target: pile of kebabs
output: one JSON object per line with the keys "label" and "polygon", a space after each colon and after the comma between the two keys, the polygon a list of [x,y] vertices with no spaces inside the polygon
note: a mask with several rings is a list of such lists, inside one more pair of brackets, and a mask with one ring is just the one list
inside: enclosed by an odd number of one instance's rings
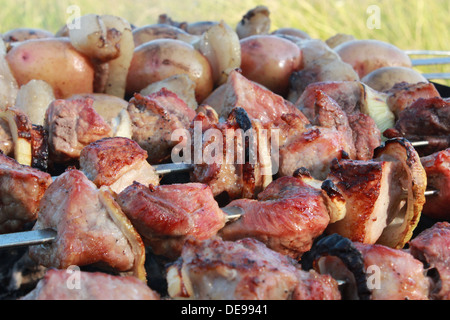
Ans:
{"label": "pile of kebabs", "polygon": [[[298,29],[280,30],[269,35],[269,11],[263,6],[249,11],[234,31],[223,22],[179,23],[162,14],[157,25],[148,26],[145,33],[117,17],[88,15],[81,21],[102,25],[104,47],[92,48],[82,33],[64,28],[51,41],[67,40],[95,66],[93,90],[61,96],[61,88],[45,92],[42,78],[26,84],[11,84],[0,115],[0,233],[8,234],[32,230],[54,230],[53,240],[29,247],[23,259],[40,271],[36,283],[21,299],[296,299],[303,300],[376,299],[450,299],[450,269],[445,263],[450,257],[450,199],[450,104],[429,81],[399,82],[381,92],[364,83],[358,69],[343,61],[333,49],[331,43],[310,38]],[[101,55],[110,41],[116,49],[126,45],[129,30],[134,37],[135,53],[163,39],[187,44],[209,59],[213,84],[205,96],[200,80],[184,72],[146,83],[137,91],[135,82],[143,76],[113,78],[120,66],[130,71],[137,66],[119,54]],[[271,88],[272,82],[258,82],[244,66],[240,50],[243,41],[260,36],[282,39],[299,50],[298,63],[289,73],[288,87]],[[218,46],[234,46],[229,34],[238,39],[238,58],[226,65],[217,54],[218,32],[226,40]],[[159,164],[176,165],[175,158],[189,165],[188,179],[176,172],[170,174],[176,180],[166,180],[156,169]],[[5,39],[5,56],[40,33],[29,31],[23,39],[11,32]],[[78,289],[66,285],[74,270],[80,273]],[[434,223],[417,233],[421,217],[427,217]],[[159,275],[149,269],[149,260],[157,261]],[[331,64],[347,74],[329,72]],[[340,37],[332,41],[358,41]],[[153,277],[163,280],[157,286]]]}

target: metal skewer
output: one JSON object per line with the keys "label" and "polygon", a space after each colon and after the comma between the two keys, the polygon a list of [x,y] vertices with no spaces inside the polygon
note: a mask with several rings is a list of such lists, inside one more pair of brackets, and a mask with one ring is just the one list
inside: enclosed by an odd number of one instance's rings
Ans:
{"label": "metal skewer", "polygon": [[[47,229],[17,232],[6,234],[0,234],[0,249],[13,248],[36,245],[40,245],[49,243],[55,240],[57,235],[56,230],[49,228],[45,228]],[[240,218],[243,214],[243,210],[239,207],[225,207],[221,209],[227,216],[226,223],[234,221]]]}

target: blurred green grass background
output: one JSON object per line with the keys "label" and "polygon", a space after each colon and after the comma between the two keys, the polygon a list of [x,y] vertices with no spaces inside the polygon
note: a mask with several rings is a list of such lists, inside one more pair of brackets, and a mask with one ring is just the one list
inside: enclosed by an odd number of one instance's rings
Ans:
{"label": "blurred green grass background", "polygon": [[[69,6],[78,6],[81,15],[91,13],[119,15],[136,26],[155,23],[160,14],[166,13],[174,20],[191,22],[209,20],[217,21],[222,20],[234,27],[248,10],[258,5],[266,5],[271,13],[271,30],[283,27],[292,27],[304,30],[312,37],[325,40],[337,33],[351,34],[359,39],[376,39],[389,42],[405,50],[450,50],[448,39],[450,35],[450,1],[446,0],[276,0],[137,0],[129,1],[119,0],[99,1],[77,0],[15,0],[0,0],[0,8],[1,34],[16,27],[25,27],[40,28],[55,32],[68,21],[73,14]],[[439,66],[437,67],[420,67],[421,72],[450,72],[450,66]],[[369,10],[374,7],[379,9],[379,28],[370,27],[370,23],[374,17],[374,11]]]}

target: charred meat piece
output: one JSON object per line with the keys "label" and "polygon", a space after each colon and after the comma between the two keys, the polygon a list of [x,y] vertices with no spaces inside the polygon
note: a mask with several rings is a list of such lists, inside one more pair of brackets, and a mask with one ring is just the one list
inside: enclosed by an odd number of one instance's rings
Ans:
{"label": "charred meat piece", "polygon": [[272,165],[270,151],[269,134],[267,130],[262,128],[261,123],[257,120],[251,120],[244,109],[235,107],[225,122],[217,123],[209,123],[207,130],[200,129],[201,133],[195,134],[192,143],[192,159],[188,160],[196,165],[191,173],[191,180],[209,185],[215,197],[225,193],[229,199],[242,198],[253,198],[267,186],[272,180]]}
{"label": "charred meat piece", "polygon": [[430,190],[434,190],[438,191],[438,194],[428,196],[424,205],[422,213],[432,218],[449,220],[450,218],[450,148],[446,149],[421,158],[421,162],[426,172],[427,178],[427,188]]}
{"label": "charred meat piece", "polygon": [[[299,98],[298,106],[313,125],[337,129],[343,133],[349,143],[349,158],[359,160],[368,160],[372,158],[373,154],[373,150],[381,144],[381,133],[375,122],[370,116],[360,112],[363,96],[356,90],[361,90],[361,86],[344,82],[339,85],[335,82],[325,82],[311,85],[306,93]],[[339,105],[337,101],[341,102],[343,106]],[[342,97],[341,95],[349,95]]]}
{"label": "charred meat piece", "polygon": [[399,114],[413,103],[420,98],[428,99],[438,97],[440,97],[440,95],[434,84],[430,83],[420,82],[422,83],[411,84],[404,82],[395,84],[390,90],[384,92],[388,94],[387,103],[398,119]]}
{"label": "charred meat piece", "polygon": [[[414,257],[424,263],[429,273],[433,280],[430,294],[430,298],[440,300],[450,300],[450,268],[448,262],[450,258],[450,223],[446,222],[437,222],[430,228],[423,231],[409,243],[409,250]],[[432,277],[432,271],[438,272]]]}
{"label": "charred meat piece", "polygon": [[388,223],[389,207],[392,206],[391,198],[395,199],[401,196],[401,188],[395,189],[395,184],[393,180],[394,171],[393,164],[389,162],[373,161],[342,160],[333,164],[331,171],[328,177],[336,186],[345,199],[346,207],[346,216],[341,220],[329,225],[327,232],[328,234],[337,233],[348,238],[353,241],[358,241],[364,243],[375,243],[381,235]]}
{"label": "charred meat piece", "polygon": [[7,156],[0,153],[0,233],[6,233],[20,231],[25,223],[33,221],[37,219],[39,205],[44,193],[52,182],[51,176],[45,172],[20,164],[15,160]]}
{"label": "charred meat piece", "polygon": [[225,207],[230,208],[238,207],[243,211],[243,215],[237,220],[226,225],[218,234],[225,240],[235,240],[250,237],[257,239],[266,244],[269,248],[297,259],[305,252],[309,250],[315,238],[322,234],[330,220],[328,210],[320,189],[315,188],[304,182],[301,178],[284,176],[274,181],[262,192],[258,195],[258,199],[240,199],[232,201]]}
{"label": "charred meat piece", "polygon": [[360,112],[359,112],[348,115],[349,124],[352,130],[353,136],[353,141],[356,152],[355,160],[368,160],[373,157],[374,149],[381,145],[382,142],[381,137],[381,131],[380,131],[372,117]]}
{"label": "charred meat piece", "polygon": [[103,138],[112,136],[112,129],[102,117],[97,113],[93,107],[93,100],[90,98],[79,98],[81,99],[55,100],[49,105],[46,111],[44,128],[48,131],[48,135],[49,150],[51,161],[55,163],[67,163],[73,161],[77,161],[83,148],[90,143]]}
{"label": "charred meat piece", "polygon": [[425,156],[445,149],[450,147],[450,103],[439,97],[426,99],[419,98],[407,108],[400,112],[394,127],[386,130],[383,134],[386,138],[403,137],[411,141],[428,141],[429,145],[418,148],[419,156]]}
{"label": "charred meat piece", "polygon": [[147,185],[151,184],[155,186],[159,184],[159,177],[153,168],[147,161],[147,152],[140,147],[137,142],[127,138],[121,137],[115,137],[111,138],[104,138],[96,141],[83,148],[80,155],[80,170],[92,181],[99,187],[103,185],[108,186],[117,194],[135,181]]}
{"label": "charred meat piece", "polygon": [[329,276],[322,276],[313,271],[309,272],[301,270],[297,263],[291,259],[267,248],[263,243],[251,238],[247,238],[233,242],[229,241],[223,241],[219,237],[200,242],[189,241],[184,245],[181,258],[167,268],[168,293],[173,298],[181,298],[219,300],[285,300],[289,299],[334,300],[340,299],[340,294],[335,281]]}
{"label": "charred meat piece", "polygon": [[[136,278],[131,276],[117,276],[99,272],[88,272],[76,270],[66,270],[48,269],[44,277],[39,282],[35,288],[20,300],[159,300],[160,296],[144,283]],[[73,273],[78,272],[78,274]]]}
{"label": "charred meat piece", "polygon": [[[279,151],[279,174],[282,176],[289,176],[293,174],[295,170],[301,167],[308,169],[312,176],[317,179],[325,179],[329,171],[332,160],[336,158],[341,159],[343,155],[347,155],[354,152],[353,143],[346,138],[346,133],[335,128],[331,128],[315,126],[304,128],[295,115],[289,114],[283,116],[284,124],[280,127],[281,135]],[[285,134],[286,130],[290,133]]]}
{"label": "charred meat piece", "polygon": [[323,92],[336,102],[346,114],[351,114],[361,109],[361,102],[363,98],[363,93],[361,89],[361,84],[357,81],[325,81],[321,82],[313,83],[307,86],[305,90],[295,103],[295,106],[306,115],[309,120],[308,112],[315,109],[314,106],[316,99],[316,91],[319,90]]}
{"label": "charred meat piece", "polygon": [[244,108],[250,118],[259,120],[264,127],[275,125],[280,121],[283,114],[290,113],[298,114],[306,124],[310,121],[290,102],[284,99],[283,97],[276,94],[247,79],[237,71],[233,70],[229,75],[222,107],[217,111],[220,117],[226,119],[231,111],[236,107]]}
{"label": "charred meat piece", "polygon": [[173,259],[178,258],[181,253],[181,249],[187,237],[191,236],[200,240],[204,240],[213,236],[225,225],[226,215],[218,206],[209,187],[199,183],[176,184],[156,186],[145,186],[135,182],[120,193],[117,198],[118,203],[129,218],[144,240],[152,249],[155,254],[162,255]]}
{"label": "charred meat piece", "polygon": [[30,247],[29,252],[31,258],[39,264],[49,267],[59,268],[63,269],[73,265],[81,266],[95,264],[104,264],[119,272],[131,272],[140,279],[145,279],[145,270],[143,266],[145,257],[145,249],[140,237],[115,201],[108,187],[97,188],[80,170],[70,169],[57,177],[47,190],[40,203],[38,219],[33,228],[38,229],[52,228],[57,231],[56,239],[49,244],[38,245]]}
{"label": "charred meat piece", "polygon": [[302,259],[302,267],[307,270],[312,269],[321,274],[330,274],[333,278],[345,282],[340,288],[343,299],[349,300],[427,300],[430,286],[429,280],[426,275],[423,264],[406,251],[391,248],[381,245],[364,244],[357,242],[353,242],[348,239],[337,234],[333,234],[319,240],[310,251]]}
{"label": "charred meat piece", "polygon": [[31,134],[31,138],[32,158],[31,167],[38,169],[42,171],[47,171],[48,169],[49,154],[48,143],[48,133],[43,126],[37,125],[32,125]]}
{"label": "charred meat piece", "polygon": [[369,161],[353,160],[334,161],[328,179],[332,181],[343,196],[346,204],[346,214],[343,219],[330,225],[327,229],[327,233],[337,233],[348,238],[353,241],[369,244],[379,243],[394,248],[402,248],[411,237],[412,233],[418,222],[425,199],[424,194],[426,187],[426,176],[417,153],[407,140],[397,140],[393,139],[374,150],[375,159]]}
{"label": "charred meat piece", "polygon": [[141,147],[148,152],[148,161],[152,164],[160,163],[170,159],[172,147],[176,145],[177,141],[172,141],[172,133],[178,129],[184,129],[188,130],[192,120],[195,116],[195,111],[188,106],[184,101],[179,98],[172,92],[164,88],[162,90],[147,96],[136,94],[131,99],[127,109],[132,123],[132,139],[138,142]]}
{"label": "charred meat piece", "polygon": [[371,300],[428,300],[430,284],[422,263],[406,251],[390,248],[379,244],[371,245],[355,243],[355,247],[362,253],[366,270],[370,270],[372,273],[367,272],[367,279],[371,285]]}

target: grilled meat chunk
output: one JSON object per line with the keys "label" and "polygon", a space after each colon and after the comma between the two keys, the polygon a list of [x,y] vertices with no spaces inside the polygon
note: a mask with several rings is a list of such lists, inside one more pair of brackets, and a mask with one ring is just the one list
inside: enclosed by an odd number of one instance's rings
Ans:
{"label": "grilled meat chunk", "polygon": [[430,293],[430,298],[440,300],[450,300],[450,268],[448,262],[450,258],[450,223],[446,222],[437,222],[430,228],[423,231],[417,236],[409,242],[409,250],[415,258],[423,262],[429,271],[429,275],[432,276],[432,269],[438,273],[432,279],[433,281]]}
{"label": "grilled meat chunk", "polygon": [[313,248],[302,259],[303,268],[307,270],[312,268],[320,274],[329,274],[334,278],[346,282],[340,288],[343,300],[427,300],[430,286],[423,264],[406,251],[392,248],[377,244],[363,244],[359,242],[353,242],[348,239],[337,234],[333,234],[322,238],[314,244]]}
{"label": "grilled meat chunk", "polygon": [[[99,272],[89,272],[73,270],[66,270],[48,269],[43,279],[40,280],[35,288],[20,300],[159,300],[160,296],[144,283],[136,278],[131,276],[116,276]],[[73,273],[78,272],[78,274]]]}
{"label": "grilled meat chunk", "polygon": [[296,105],[314,125],[335,128],[344,133],[350,147],[349,158],[357,160],[368,160],[372,158],[373,154],[373,150],[381,144],[381,133],[375,122],[370,116],[360,112],[363,99],[362,88],[358,82],[344,82],[323,82],[310,85],[305,92],[299,99]]}
{"label": "grilled meat chunk", "polygon": [[421,162],[425,170],[427,177],[427,188],[430,190],[434,190],[439,191],[437,195],[428,196],[424,205],[422,213],[432,218],[450,220],[450,209],[449,205],[450,201],[450,148],[446,149],[421,158]]}
{"label": "grilled meat chunk", "polygon": [[317,126],[304,127],[302,122],[298,120],[297,116],[290,114],[282,116],[284,124],[280,126],[281,135],[279,150],[279,174],[282,176],[291,176],[298,168],[303,167],[307,169],[315,179],[325,179],[329,171],[332,160],[336,158],[341,159],[343,155],[347,155],[354,150],[353,143],[346,138],[346,133],[334,128],[321,127]]}
{"label": "grilled meat chunk", "polygon": [[450,102],[438,97],[425,99],[421,97],[409,106],[399,113],[397,122],[393,128],[388,129],[382,133],[386,138],[403,137],[411,141],[428,141],[429,145],[418,148],[419,156],[425,156],[443,150],[450,147]]}
{"label": "grilled meat chunk", "polygon": [[266,244],[269,248],[297,259],[305,252],[309,250],[315,238],[322,234],[330,221],[329,213],[320,189],[312,187],[300,178],[289,176],[285,176],[274,181],[262,192],[258,195],[258,199],[239,199],[231,202],[225,207],[230,208],[238,207],[243,211],[243,215],[237,220],[226,225],[218,234],[225,240],[235,240],[250,237],[257,239]]}
{"label": "grilled meat chunk", "polygon": [[120,193],[117,198],[117,202],[136,228],[146,243],[151,246],[153,252],[173,259],[179,257],[181,250],[186,238],[190,236],[203,241],[213,236],[225,225],[227,215],[221,211],[209,187],[199,183],[176,184],[156,186],[145,186],[139,183],[135,182]]}
{"label": "grilled meat chunk", "polygon": [[90,98],[81,98],[79,99],[69,99],[65,100],[61,99],[55,100],[50,104],[46,111],[44,128],[48,131],[48,138],[50,158],[55,163],[66,163],[72,161],[77,161],[83,148],[90,143],[103,138],[112,136],[112,129],[102,117],[97,113],[93,107],[93,100]]}
{"label": "grilled meat chunk", "polygon": [[408,141],[395,139],[386,141],[383,145],[374,150],[375,159],[369,161],[353,160],[334,161],[328,179],[333,182],[345,199],[346,205],[346,213],[345,218],[329,226],[327,233],[337,233],[348,238],[353,241],[369,244],[379,243],[394,248],[402,248],[411,237],[413,231],[419,220],[423,205],[425,201],[424,194],[426,187],[426,176],[417,153]]}
{"label": "grilled meat chunk", "polygon": [[405,82],[395,84],[390,90],[384,92],[388,94],[387,103],[398,119],[400,113],[407,108],[419,98],[429,99],[437,97],[440,97],[440,95],[433,83],[426,83],[424,82],[412,84]]}
{"label": "grilled meat chunk", "polygon": [[132,139],[138,142],[141,147],[148,152],[148,161],[152,164],[160,163],[170,159],[171,153],[171,149],[176,145],[177,141],[172,141],[172,133],[178,129],[184,129],[188,130],[192,120],[195,116],[195,111],[188,106],[184,101],[180,99],[172,92],[164,88],[158,92],[145,96],[136,93],[131,99],[127,109],[132,123]]}
{"label": "grilled meat chunk", "polygon": [[251,238],[247,238],[233,242],[229,241],[223,241],[219,237],[200,242],[188,241],[183,248],[182,256],[167,269],[168,292],[171,297],[176,298],[204,299],[213,300],[284,300],[289,299],[332,300],[340,299],[340,294],[335,281],[329,275],[321,276],[313,271],[309,272],[301,270],[295,261],[267,248],[263,243]]}
{"label": "grilled meat chunk", "polygon": [[194,129],[194,138],[192,142],[192,163],[196,164],[191,174],[191,180],[209,185],[215,197],[225,193],[230,199],[241,198],[253,198],[267,186],[272,180],[272,166],[268,133],[258,120],[251,120],[244,109],[235,107],[225,122],[217,123],[206,121],[207,128],[200,128],[201,133],[196,134]]}
{"label": "grilled meat chunk", "polygon": [[406,251],[390,248],[379,244],[371,245],[355,243],[355,246],[362,254],[366,270],[371,270],[372,274],[367,271],[367,279],[371,284],[371,300],[428,300],[428,296],[430,287],[430,283],[425,271],[422,263]]}
{"label": "grilled meat chunk", "polygon": [[108,186],[117,194],[135,181],[147,185],[151,184],[155,186],[159,184],[159,177],[153,168],[147,161],[147,152],[140,147],[137,142],[127,138],[121,137],[115,137],[111,138],[104,138],[96,141],[83,148],[80,155],[80,170],[92,181],[99,187],[103,185]]}
{"label": "grilled meat chunk", "polygon": [[56,239],[49,244],[34,246],[30,247],[29,252],[31,258],[38,263],[47,267],[66,268],[72,265],[82,266],[98,263],[102,263],[120,272],[131,272],[141,279],[145,279],[144,259],[145,251],[142,241],[140,237],[115,201],[107,187],[97,188],[80,170],[71,169],[56,178],[47,190],[40,203],[38,219],[33,228],[38,229],[52,228],[57,231]]}
{"label": "grilled meat chunk", "polygon": [[281,96],[274,94],[274,93],[247,79],[237,71],[233,70],[229,75],[223,100],[223,104],[218,112],[219,116],[226,119],[232,110],[237,107],[244,108],[250,118],[259,120],[264,127],[276,124],[280,121],[283,114],[290,113],[296,114],[300,117],[307,123],[308,121],[304,115],[290,102],[286,100]]}
{"label": "grilled meat chunk", "polygon": [[52,178],[49,174],[27,166],[19,164],[16,160],[0,153],[0,233],[6,233],[20,231],[25,223],[37,220],[39,203],[45,192],[52,182]]}
{"label": "grilled meat chunk", "polygon": [[392,163],[387,162],[373,161],[342,160],[333,164],[331,171],[328,177],[336,186],[345,199],[346,203],[346,214],[344,219],[330,225],[327,230],[327,233],[337,233],[348,238],[353,241],[358,241],[364,243],[376,243],[387,224],[389,208],[392,205],[391,198],[399,197],[401,192],[401,188],[395,188],[393,181],[394,169]]}

